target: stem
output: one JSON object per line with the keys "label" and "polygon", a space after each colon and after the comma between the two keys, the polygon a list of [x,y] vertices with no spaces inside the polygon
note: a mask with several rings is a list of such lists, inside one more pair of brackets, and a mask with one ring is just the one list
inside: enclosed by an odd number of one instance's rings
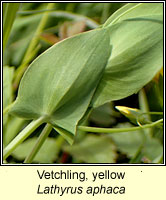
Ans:
{"label": "stem", "polygon": [[56,9],[51,9],[53,10],[49,9],[51,10],[47,10],[31,11],[19,11],[18,14],[36,14],[42,12],[40,13],[45,12],[53,12],[52,15],[53,16],[54,16],[58,18],[66,18],[70,20],[79,21],[83,20],[89,28],[93,29],[97,28],[100,24],[94,20],[85,16],[78,14],[77,14],[67,11],[60,10],[56,11]]}
{"label": "stem", "polygon": [[[31,55],[31,52],[35,47],[37,44],[39,40],[39,37],[45,26],[48,18],[48,13],[46,12],[43,16],[43,17],[40,22],[35,33],[33,38],[32,39],[30,44],[26,52],[25,56],[23,60],[23,62],[26,62],[27,56],[28,58],[30,53]],[[54,3],[48,3],[47,9],[51,9],[54,5]]]}
{"label": "stem", "polygon": [[22,16],[26,15],[29,15],[41,13],[48,12],[54,12],[57,10],[54,8],[50,9],[46,9],[40,10],[31,10],[17,11],[19,12],[16,14],[20,15],[24,15]]}
{"label": "stem", "polygon": [[[45,26],[48,19],[49,13],[47,12],[46,11],[42,18],[38,26],[33,38],[32,39],[26,52],[23,60],[21,65],[20,66],[16,71],[16,77],[14,83],[15,88],[18,84],[25,70],[25,69],[30,61],[29,58],[32,56],[30,56],[33,51],[37,45],[38,41],[39,41],[39,37],[43,30]],[[48,10],[53,8],[54,4],[55,3],[48,3],[47,10],[48,8]]]}
{"label": "stem", "polygon": [[157,115],[163,115],[163,112],[144,112],[146,113],[141,113],[144,114]]}
{"label": "stem", "polygon": [[20,132],[11,142],[7,145],[3,151],[3,158],[4,160],[15,150],[17,146],[23,142],[30,134],[44,122],[44,118],[42,117],[38,119],[33,121]]}
{"label": "stem", "polygon": [[141,126],[126,128],[102,128],[92,127],[82,126],[78,126],[78,129],[82,131],[90,132],[99,133],[118,133],[123,132],[134,131],[144,129],[153,127],[163,122],[163,119],[161,119],[159,120],[154,122],[150,124],[148,124]]}
{"label": "stem", "polygon": [[139,93],[139,104],[140,108],[143,113],[147,113],[149,121],[151,121],[151,119],[149,114],[150,110],[149,112],[149,107],[147,98],[144,88],[142,88]]}
{"label": "stem", "polygon": [[[139,93],[138,95],[139,101],[139,106],[141,110],[141,111],[145,113],[146,111],[147,119],[150,123],[151,121],[151,117],[149,113],[150,110],[149,109],[148,101],[147,98],[144,88],[142,88]],[[152,134],[152,129],[146,129],[148,130],[144,130],[142,136],[144,133],[144,138],[146,133],[148,134]],[[141,114],[138,116],[137,123],[139,126],[139,117],[140,117],[145,114]]]}
{"label": "stem", "polygon": [[25,163],[32,163],[32,162],[34,158],[38,152],[39,150],[42,146],[48,136],[52,129],[52,126],[50,124],[46,124],[46,125],[42,131],[37,141],[29,155],[27,156],[24,162]]}

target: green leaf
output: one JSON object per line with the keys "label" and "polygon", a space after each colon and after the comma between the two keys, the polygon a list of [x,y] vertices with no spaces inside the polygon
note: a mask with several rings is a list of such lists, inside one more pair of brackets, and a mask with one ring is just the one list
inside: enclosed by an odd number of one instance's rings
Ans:
{"label": "green leaf", "polygon": [[103,105],[92,110],[92,111],[89,117],[90,121],[91,121],[97,125],[100,125],[102,127],[110,127],[111,124],[115,123],[115,119],[113,115],[114,113],[115,115],[115,111],[113,109],[113,105],[109,103],[107,103]]}
{"label": "green leaf", "polygon": [[[147,4],[143,3],[135,8],[127,10],[127,15],[120,13],[124,17],[118,19],[114,25],[109,25],[111,28],[115,26],[119,26],[116,30],[111,32],[111,43],[113,46],[112,53],[110,57],[103,77],[99,85],[92,102],[93,107],[99,106],[109,101],[118,100],[126,97],[138,92],[141,88],[149,82],[161,68],[163,65],[163,25],[162,4]],[[136,8],[139,8],[140,14],[139,13]]]}
{"label": "green leaf", "polygon": [[[40,150],[36,155],[33,161],[33,162],[38,163],[53,163],[54,159],[55,161],[57,157],[56,142],[56,140],[52,138],[47,138],[42,146]],[[37,140],[37,138],[35,137],[33,138],[31,138],[26,141],[18,146],[12,154],[14,157],[20,160],[24,160],[26,157],[30,152],[35,144]]]}
{"label": "green leaf", "polygon": [[110,26],[118,22],[128,19],[136,18],[140,18],[145,17],[151,15],[162,15],[163,13],[163,3],[129,3],[127,4],[121,8],[117,10],[114,14],[110,16],[104,24],[103,27]]}
{"label": "green leaf", "polygon": [[87,135],[87,137],[79,143],[71,146],[64,146],[64,150],[72,155],[75,159],[88,163],[115,163],[116,155],[115,147],[111,139],[106,138],[105,136]]}
{"label": "green leaf", "polygon": [[[127,132],[111,134],[110,135],[109,137],[111,137],[115,143],[116,145],[118,150],[123,153],[127,154],[128,157],[132,157],[135,156],[135,155],[142,144],[143,142],[143,137],[141,132],[139,131],[135,131],[131,132]],[[133,126],[129,123],[120,123],[122,124],[118,124],[117,129],[118,127],[120,128],[131,127]]]}
{"label": "green leaf", "polygon": [[19,87],[18,96],[14,105],[11,109],[11,113],[23,118],[32,119],[38,118],[42,116],[45,117],[45,122],[50,123],[56,128],[58,127],[74,135],[76,131],[76,127],[81,118],[82,118],[88,107],[95,90],[101,78],[109,56],[110,56],[111,47],[109,41],[109,29],[98,29],[75,36],[58,43],[39,56],[29,67],[22,79]]}
{"label": "green leaf", "polygon": [[[112,134],[110,134],[110,136],[113,140],[119,151],[126,154],[129,158],[132,158],[136,156],[139,150],[140,152],[140,153],[142,161],[146,158],[150,163],[158,162],[162,156],[163,154],[163,149],[162,145],[159,141],[158,139],[152,137],[148,134],[146,134],[140,130],[139,131],[127,132]],[[118,127],[128,127],[132,126],[131,124],[127,123],[121,123],[123,124],[118,124]]]}
{"label": "green leaf", "polygon": [[74,135],[72,134],[68,131],[59,127],[54,127],[54,128],[62,137],[68,141],[68,143],[72,145],[74,140]]}

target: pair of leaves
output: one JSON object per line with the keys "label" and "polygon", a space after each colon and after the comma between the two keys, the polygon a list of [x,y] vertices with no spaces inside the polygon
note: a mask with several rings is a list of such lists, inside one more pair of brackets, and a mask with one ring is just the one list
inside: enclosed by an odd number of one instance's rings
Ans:
{"label": "pair of leaves", "polygon": [[19,87],[18,96],[14,105],[11,110],[11,112],[21,117],[32,119],[41,117],[45,117],[45,121],[52,124],[60,133],[65,131],[65,135],[67,135],[66,130],[74,135],[76,131],[76,126],[81,118],[82,118],[88,107],[98,83],[100,80],[110,55],[111,47],[109,41],[109,29],[97,29],[97,30],[84,33],[58,43],[49,49],[35,60],[28,69],[24,75]]}
{"label": "pair of leaves", "polygon": [[40,117],[44,117],[46,123],[51,123],[56,130],[65,137],[71,144],[76,131],[76,127],[81,119],[86,113],[89,106],[96,107],[110,101],[120,99],[135,93],[151,80],[156,73],[162,67],[162,45],[163,41],[162,8],[162,3],[153,4],[145,3],[139,4],[129,4],[121,9],[111,17],[101,28],[74,36],[56,44],[41,55],[31,64],[21,80],[17,99],[10,112],[22,118],[32,119],[36,119]]}

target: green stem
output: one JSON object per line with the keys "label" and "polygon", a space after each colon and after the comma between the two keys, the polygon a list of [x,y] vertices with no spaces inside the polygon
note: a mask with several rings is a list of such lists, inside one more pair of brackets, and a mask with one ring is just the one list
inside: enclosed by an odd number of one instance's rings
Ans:
{"label": "green stem", "polygon": [[[28,64],[30,60],[28,59],[32,56],[30,56],[33,51],[37,45],[38,42],[41,34],[47,22],[49,14],[50,13],[46,12],[45,13],[42,18],[38,26],[33,38],[32,39],[26,52],[23,60],[22,63],[18,69],[17,68],[15,75],[16,73],[14,84],[15,88],[17,86],[24,72],[26,67]],[[48,10],[53,8],[54,7],[54,3],[48,3],[47,10],[48,8]]]}
{"label": "green stem", "polygon": [[144,113],[140,113],[143,115],[144,114],[157,115],[163,115],[163,112],[146,112]]}
{"label": "green stem", "polygon": [[54,7],[53,9],[49,9],[37,10],[30,10],[18,11],[19,16],[20,15],[24,15],[22,16],[27,15],[31,15],[40,13],[51,12],[55,12],[56,10]]}
{"label": "green stem", "polygon": [[82,126],[78,126],[78,129],[82,131],[90,132],[99,133],[118,133],[123,132],[134,131],[144,129],[153,127],[163,122],[163,119],[161,119],[159,120],[154,122],[150,124],[148,124],[141,126],[126,128],[102,128],[92,127]]}
{"label": "green stem", "polygon": [[3,151],[3,158],[4,160],[15,150],[17,146],[23,142],[30,134],[44,122],[44,118],[42,117],[38,119],[33,121],[20,132],[11,142],[7,145]]}
{"label": "green stem", "polygon": [[80,21],[85,21],[86,25],[90,28],[93,29],[97,28],[100,24],[94,20],[88,17],[78,14],[73,13],[68,11],[60,11],[62,10],[57,11],[54,9],[52,10],[48,10],[36,11],[38,12],[34,11],[21,11],[17,13],[20,14],[33,14],[37,13],[36,14],[40,12],[53,12],[52,15],[53,16],[57,17],[58,18],[65,18],[69,20]]}
{"label": "green stem", "polygon": [[42,131],[37,141],[29,155],[27,156],[24,162],[25,163],[32,163],[33,160],[36,155],[43,144],[48,136],[52,129],[52,126],[50,124],[46,124],[46,125]]}
{"label": "green stem", "polygon": [[[151,117],[149,113],[150,110],[149,109],[148,101],[147,98],[146,93],[144,89],[145,88],[142,88],[139,93],[138,95],[139,101],[139,106],[142,112],[145,113],[146,113],[147,116],[146,117],[149,122],[151,122]],[[143,135],[141,132],[140,134],[145,137],[145,134],[152,134],[152,129],[147,129],[143,131]],[[140,117],[144,115],[145,114],[140,114],[137,119],[137,123],[139,126],[140,122],[139,124],[139,119],[141,119]]]}
{"label": "green stem", "polygon": [[147,98],[144,88],[142,88],[139,93],[138,96],[139,94],[139,106],[141,110],[143,113],[147,113],[148,117],[148,120],[151,121],[151,119],[149,114],[150,110],[149,112],[149,107]]}
{"label": "green stem", "polygon": [[[27,56],[28,58],[30,53],[31,55],[31,52],[36,46],[39,40],[39,37],[43,30],[45,26],[48,19],[48,15],[50,15],[46,12],[43,16],[43,17],[40,22],[35,33],[33,38],[32,39],[30,44],[26,52],[25,56],[23,60],[23,62],[26,62],[27,58]],[[47,9],[50,9],[54,7],[54,3],[48,3]]]}

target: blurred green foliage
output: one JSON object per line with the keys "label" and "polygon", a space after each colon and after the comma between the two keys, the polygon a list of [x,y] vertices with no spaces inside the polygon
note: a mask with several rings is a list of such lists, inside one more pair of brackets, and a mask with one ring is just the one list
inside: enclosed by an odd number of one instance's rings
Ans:
{"label": "blurred green foliage", "polygon": [[[25,70],[28,64],[32,62],[34,58],[39,55],[54,44],[66,38],[76,34],[96,28],[106,21],[105,20],[126,3],[54,3],[54,7],[49,11],[48,19],[40,35],[34,35],[42,17],[46,10],[47,3],[21,3],[20,7],[13,25],[3,58],[4,65],[9,65],[4,67],[4,82],[3,95],[4,107],[10,104],[12,100],[17,94],[17,86],[13,84],[18,75],[18,70],[22,63],[27,49],[31,41],[34,37],[38,37],[38,41],[36,50],[28,61],[24,69]],[[90,134],[79,131],[73,146],[68,144],[53,130],[39,152],[34,159],[34,163],[162,163],[163,149],[163,131],[161,127],[148,131],[141,131],[120,133],[104,135],[102,134]],[[149,111],[163,111],[163,76],[161,73],[158,77],[150,82],[145,88],[145,99],[139,99],[137,94],[122,100],[108,103],[93,110],[88,119],[84,124],[99,127],[119,127],[134,126],[130,121],[113,108],[116,105],[120,105],[140,108],[146,98],[146,103],[148,107]],[[4,118],[4,145],[7,145],[16,134],[28,124],[26,120],[9,116]],[[35,133],[17,148],[12,155],[7,160],[8,163],[19,163],[23,161],[36,141],[36,137],[40,134],[41,130],[37,129]],[[162,117],[157,115],[151,115],[152,121],[160,119]]]}

